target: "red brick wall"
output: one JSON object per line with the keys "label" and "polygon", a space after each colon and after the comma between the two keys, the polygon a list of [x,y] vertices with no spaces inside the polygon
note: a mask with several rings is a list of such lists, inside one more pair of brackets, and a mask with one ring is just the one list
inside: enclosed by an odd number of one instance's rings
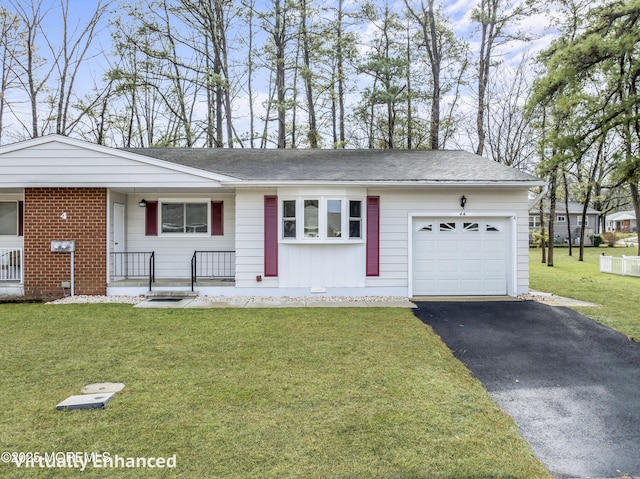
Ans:
{"label": "red brick wall", "polygon": [[[76,240],[75,261],[75,295],[106,294],[107,193],[106,189],[98,188],[26,188],[24,202],[24,282],[25,296],[33,298],[57,298],[63,296],[61,282],[70,280],[70,253],[61,253],[51,252],[51,240]],[[62,219],[61,215],[66,212],[67,219]]]}

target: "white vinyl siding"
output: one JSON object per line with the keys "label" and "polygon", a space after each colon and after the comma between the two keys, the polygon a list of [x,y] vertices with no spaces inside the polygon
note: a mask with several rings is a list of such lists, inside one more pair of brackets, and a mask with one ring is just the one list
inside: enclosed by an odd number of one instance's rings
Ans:
{"label": "white vinyl siding", "polygon": [[[238,257],[237,286],[296,288],[330,288],[338,284],[356,288],[362,279],[357,274],[343,280],[337,278],[336,271],[349,276],[353,271],[365,273],[365,239],[359,244],[311,244],[301,245],[282,239],[279,246],[279,269],[277,278],[263,278],[262,283],[256,283],[255,276],[263,274],[264,195],[276,195],[281,209],[283,200],[294,198],[339,198],[380,196],[380,275],[376,277],[363,277],[365,287],[409,291],[409,245],[408,218],[411,213],[461,214],[460,198],[463,194],[467,197],[466,213],[499,213],[510,226],[517,225],[517,234],[510,233],[511,251],[508,267],[513,289],[510,294],[524,293],[528,288],[528,201],[526,188],[497,188],[489,191],[479,188],[418,188],[404,189],[397,188],[345,189],[316,187],[312,188],[281,188],[277,190],[238,190],[237,203],[237,247]],[[297,229],[302,228],[301,217],[297,216]],[[288,246],[305,246],[294,249]],[[282,229],[282,217],[278,220]]]}
{"label": "white vinyl siding", "polygon": [[139,188],[156,187],[178,188],[183,187],[190,189],[199,186],[210,188],[217,186],[215,181],[195,173],[191,174],[185,169],[172,164],[142,157],[135,159],[137,155],[123,153],[117,150],[98,151],[94,146],[81,147],[53,141],[25,149],[20,149],[2,154],[2,167],[3,173],[0,177],[0,188],[25,187],[131,187]]}
{"label": "white vinyl siding", "polygon": [[[278,277],[264,278],[264,196],[277,194],[275,189],[257,189],[247,190],[241,189],[237,191],[236,202],[235,230],[236,238],[235,242],[236,248],[236,284],[237,288],[248,287],[278,287]],[[257,283],[256,276],[262,276],[262,281]]]}
{"label": "white vinyl siding", "polygon": [[470,215],[477,213],[498,213],[516,217],[517,231],[515,238],[515,251],[516,265],[510,264],[509,267],[517,271],[515,282],[515,294],[523,293],[528,290],[528,262],[529,258],[528,235],[528,198],[526,189],[504,188],[488,191],[481,189],[436,187],[420,189],[370,189],[367,195],[380,196],[380,277],[367,277],[366,281],[367,287],[408,288],[409,274],[408,261],[409,215],[416,213],[424,214],[433,213],[455,216],[461,214],[460,199],[463,194],[467,199],[465,214]]}

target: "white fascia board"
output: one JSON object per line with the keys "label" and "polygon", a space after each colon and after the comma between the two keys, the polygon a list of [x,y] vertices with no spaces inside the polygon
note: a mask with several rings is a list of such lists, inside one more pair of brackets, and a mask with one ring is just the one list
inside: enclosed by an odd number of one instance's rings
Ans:
{"label": "white fascia board", "polygon": [[546,182],[531,180],[533,181],[434,181],[430,180],[424,181],[419,180],[413,181],[327,181],[307,180],[297,181],[293,180],[275,181],[266,181],[238,180],[229,182],[223,182],[223,185],[236,188],[299,186],[326,186],[375,187],[422,187],[426,186],[435,187],[472,187],[529,188],[546,185]]}
{"label": "white fascia board", "polygon": [[[238,179],[230,176],[223,175],[154,158],[130,152],[67,137],[61,135],[53,134],[19,142],[0,147],[0,157],[4,154],[47,144],[48,143],[59,143],[75,147],[81,149],[89,150],[138,162],[170,170],[213,180],[221,183],[239,181]],[[88,183],[83,186],[91,186]],[[120,185],[112,185],[116,187]],[[161,187],[164,185],[156,185]]]}
{"label": "white fascia board", "polygon": [[218,174],[195,168],[181,165],[174,163],[145,156],[139,154],[110,149],[111,152],[116,151],[118,152],[118,156],[140,162],[174,171],[180,172],[216,181],[220,183],[224,183],[238,181],[237,179],[229,176]]}

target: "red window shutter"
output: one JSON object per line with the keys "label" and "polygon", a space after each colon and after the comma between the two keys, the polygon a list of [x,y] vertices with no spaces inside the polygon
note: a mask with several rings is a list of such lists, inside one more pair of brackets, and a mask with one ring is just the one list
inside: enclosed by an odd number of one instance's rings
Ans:
{"label": "red window shutter", "polygon": [[145,236],[158,236],[158,202],[147,201],[147,204],[145,210]]}
{"label": "red window shutter", "polygon": [[211,236],[224,236],[224,214],[223,201],[211,201]]}
{"label": "red window shutter", "polygon": [[276,277],[278,274],[278,201],[277,196],[264,196],[264,273],[265,277]]}
{"label": "red window shutter", "polygon": [[380,197],[376,196],[369,196],[367,199],[366,209],[367,219],[366,231],[367,229],[366,248],[366,276],[379,276],[380,272]]}
{"label": "red window shutter", "polygon": [[18,205],[18,236],[24,236],[24,202],[19,200]]}

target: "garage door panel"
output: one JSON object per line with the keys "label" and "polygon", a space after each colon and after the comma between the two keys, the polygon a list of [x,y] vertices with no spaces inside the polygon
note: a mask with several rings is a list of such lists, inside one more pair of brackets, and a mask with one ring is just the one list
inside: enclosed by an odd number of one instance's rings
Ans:
{"label": "garage door panel", "polygon": [[435,261],[421,261],[419,262],[414,262],[414,268],[419,268],[420,270],[427,271],[434,270],[435,268]]}
{"label": "garage door panel", "polygon": [[447,274],[454,273],[459,270],[460,262],[453,259],[441,259],[436,262],[436,266],[435,270],[439,271],[442,277]]}
{"label": "garage door panel", "polygon": [[484,262],[479,259],[471,259],[459,261],[459,272],[480,276],[481,278],[483,271],[483,266]]}
{"label": "garage door panel", "polygon": [[478,294],[478,292],[482,291],[483,287],[484,287],[483,280],[479,279],[462,279],[460,282],[460,286],[465,290],[471,292],[469,293]]}
{"label": "garage door panel", "polygon": [[434,242],[434,248],[436,248],[440,255],[448,257],[452,257],[458,255],[459,249],[458,242],[453,239],[449,240]]}
{"label": "garage door panel", "polygon": [[442,219],[424,218],[414,220],[413,235],[413,293],[417,295],[501,295],[507,293],[508,249],[508,223],[503,219],[468,218],[446,218]]}

